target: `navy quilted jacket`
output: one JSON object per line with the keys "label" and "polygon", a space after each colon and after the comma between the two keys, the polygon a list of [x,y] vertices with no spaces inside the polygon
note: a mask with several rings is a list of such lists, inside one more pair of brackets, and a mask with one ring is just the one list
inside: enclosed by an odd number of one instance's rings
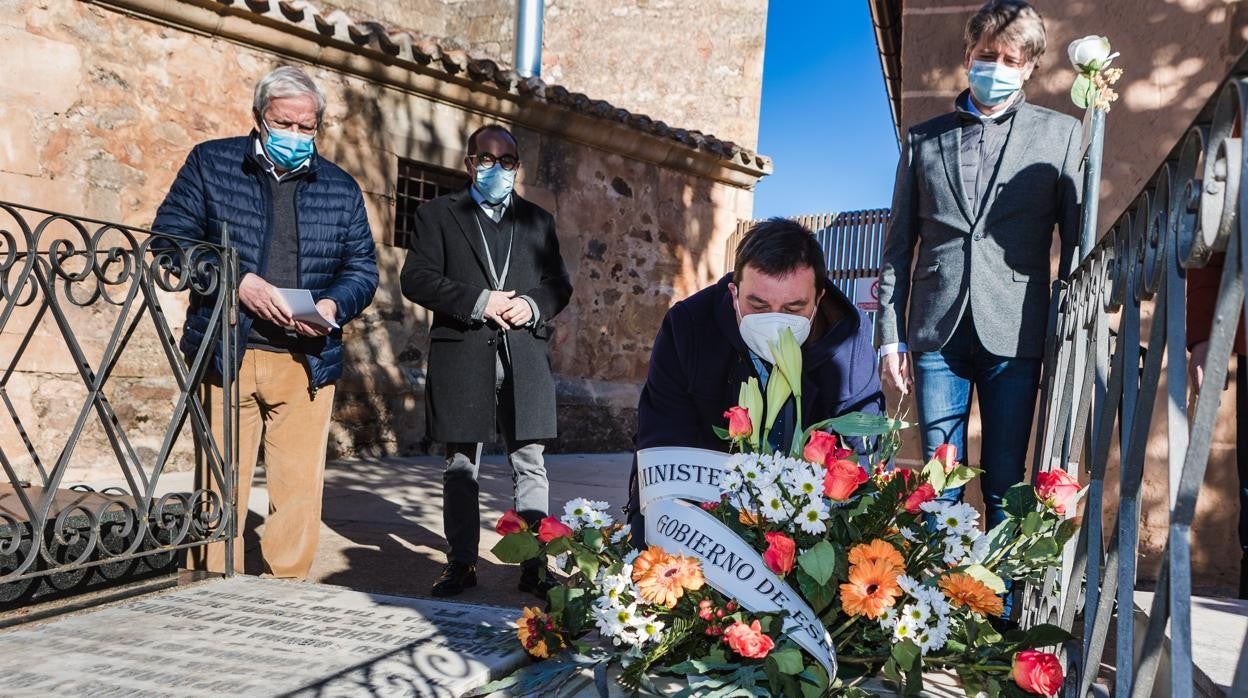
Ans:
{"label": "navy quilted jacket", "polygon": [[[223,227],[228,224],[229,244],[239,252],[239,277],[252,272],[264,278],[270,230],[268,190],[261,177],[269,177],[254,154],[253,135],[205,142],[193,148],[157,213],[152,229],[156,231],[219,244]],[[315,154],[309,171],[302,176],[296,189],[296,212],[299,235],[299,287],[309,289],[316,300],[331,298],[337,305],[337,321],[341,326],[361,313],[370,304],[378,284],[375,249],[360,188],[348,173]],[[343,349],[340,330],[322,339],[318,349],[307,354],[312,388],[334,382],[342,373]],[[211,304],[193,298],[179,347],[189,357],[197,351],[208,328]],[[240,304],[240,336],[246,340],[255,317]],[[214,351],[213,368],[221,372],[219,349]]]}

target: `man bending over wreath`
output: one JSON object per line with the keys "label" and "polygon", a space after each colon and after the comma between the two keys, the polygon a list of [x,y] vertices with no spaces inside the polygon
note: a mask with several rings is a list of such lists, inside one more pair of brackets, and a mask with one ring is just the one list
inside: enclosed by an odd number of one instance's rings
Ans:
{"label": "man bending over wreath", "polygon": [[[852,412],[881,413],[883,404],[870,325],[866,317],[828,280],[823,253],[812,232],[793,221],[775,218],[754,225],[737,246],[735,269],[717,283],[674,305],[666,315],[652,349],[647,380],[639,400],[636,447],[694,447],[727,452],[731,443],[718,437],[713,427],[726,425],[725,411],[738,404],[740,385],[754,375],[764,392],[773,364],[769,342],[776,342],[783,328],[790,329],[802,348],[802,419],[810,424]],[[793,397],[783,407],[769,436],[772,450],[787,450],[797,424]],[[637,473],[635,460],[630,480],[629,512],[634,544],[644,548],[644,527],[639,505]]]}

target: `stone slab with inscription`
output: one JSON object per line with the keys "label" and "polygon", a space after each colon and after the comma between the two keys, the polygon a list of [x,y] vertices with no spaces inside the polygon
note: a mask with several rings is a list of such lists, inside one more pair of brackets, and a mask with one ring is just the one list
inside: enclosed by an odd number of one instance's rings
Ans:
{"label": "stone slab with inscription", "polygon": [[331,586],[242,576],[202,583],[0,633],[0,672],[5,696],[77,696],[142,698],[146,696],[454,696],[506,675],[528,661],[513,635],[515,609],[372,594]]}

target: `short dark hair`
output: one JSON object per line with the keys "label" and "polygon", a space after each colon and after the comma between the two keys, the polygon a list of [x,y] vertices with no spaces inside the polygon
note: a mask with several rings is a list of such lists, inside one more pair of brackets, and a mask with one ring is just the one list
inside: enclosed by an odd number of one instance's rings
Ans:
{"label": "short dark hair", "polygon": [[467,138],[467,151],[468,155],[475,155],[478,151],[477,143],[480,136],[486,133],[491,132],[499,133],[504,135],[514,144],[518,143],[509,129],[497,123],[482,126],[473,131]]}
{"label": "short dark hair", "polygon": [[781,278],[800,268],[810,268],[814,271],[816,288],[822,288],[827,275],[823,250],[811,231],[795,221],[781,218],[773,218],[754,224],[746,233],[737,246],[733,280],[739,284],[745,267],[749,265],[765,275]]}

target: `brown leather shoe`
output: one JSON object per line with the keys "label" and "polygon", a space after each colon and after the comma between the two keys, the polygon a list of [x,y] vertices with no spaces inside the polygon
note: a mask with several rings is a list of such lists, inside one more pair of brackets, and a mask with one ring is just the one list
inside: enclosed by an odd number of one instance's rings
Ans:
{"label": "brown leather shoe", "polygon": [[431,595],[435,597],[446,597],[455,596],[461,593],[466,589],[477,586],[476,565],[456,563],[447,564],[431,589]]}

